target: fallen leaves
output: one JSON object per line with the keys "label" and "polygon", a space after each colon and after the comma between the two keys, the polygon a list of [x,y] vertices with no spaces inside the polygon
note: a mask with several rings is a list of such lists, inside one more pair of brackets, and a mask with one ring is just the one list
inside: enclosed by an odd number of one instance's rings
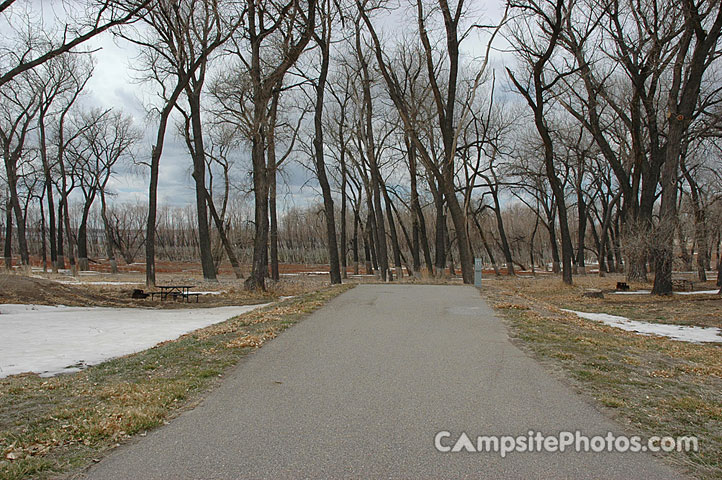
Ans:
{"label": "fallen leaves", "polygon": [[247,347],[258,348],[262,346],[266,341],[274,338],[277,336],[278,328],[271,328],[259,335],[245,334],[226,343],[226,348],[243,348]]}
{"label": "fallen leaves", "polygon": [[9,472],[28,472],[30,467],[59,472],[75,467],[66,461],[71,454],[77,456],[79,464],[97,461],[99,452],[116,445],[135,434],[143,435],[156,426],[166,423],[173,413],[187,404],[193,393],[206,390],[213,379],[247,353],[242,347],[259,348],[305,314],[309,313],[350,287],[344,286],[329,288],[300,296],[169,341],[149,350],[110,361],[79,373],[41,379],[36,375],[18,375],[0,380],[0,478],[23,478],[28,475]]}
{"label": "fallen leaves", "polygon": [[520,310],[529,310],[529,307],[523,305],[511,303],[500,303],[494,305],[494,308],[499,309]]}

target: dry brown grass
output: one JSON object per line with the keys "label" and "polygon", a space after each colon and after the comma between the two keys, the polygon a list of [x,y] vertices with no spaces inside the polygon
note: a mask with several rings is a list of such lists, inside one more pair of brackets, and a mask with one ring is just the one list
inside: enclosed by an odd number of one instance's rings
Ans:
{"label": "dry brown grass", "polygon": [[226,370],[284,330],[350,287],[345,285],[314,291],[188,334],[145,351],[108,361],[78,373],[45,378],[34,375],[23,375],[0,379],[0,479],[45,478],[76,471],[87,466],[106,452],[136,434],[144,435],[146,431],[164,423],[182,409],[193,405],[203,393],[216,385]]}
{"label": "dry brown grass", "polygon": [[[4,285],[0,293],[0,303],[9,303],[81,306],[111,306],[153,308],[188,308],[188,304],[182,301],[159,301],[158,297],[154,300],[149,299],[141,300],[131,298],[132,289],[138,288],[148,291],[153,291],[144,286],[145,278],[143,273],[130,273],[112,275],[100,273],[83,275],[75,278],[65,275],[45,274],[42,279],[38,276],[30,277],[18,274],[8,275],[0,275],[0,284]],[[293,296],[313,291],[330,285],[329,277],[305,276],[282,278],[279,282],[267,281],[267,291],[248,291],[244,289],[243,280],[227,277],[221,277],[218,282],[206,282],[196,274],[159,274],[157,285],[194,285],[192,291],[205,291],[222,292],[215,295],[201,295],[197,303],[192,302],[192,307],[209,307],[263,303],[285,296]],[[96,284],[110,281],[117,284]],[[78,283],[60,283],[57,281]]]}
{"label": "dry brown grass", "polygon": [[657,337],[645,336],[611,327],[562,312],[560,308],[621,314],[636,319],[703,325],[720,325],[719,299],[703,299],[675,296],[669,298],[605,295],[604,299],[581,298],[584,288],[613,288],[617,278],[575,277],[575,286],[565,286],[556,276],[539,279],[500,279],[487,281],[483,293],[506,319],[515,343],[558,372],[578,390],[586,394],[600,408],[636,434],[645,435],[697,435],[702,449],[699,453],[675,453],[664,457],[700,478],[722,478],[722,344],[694,344]]}
{"label": "dry brown grass", "polygon": [[[722,296],[715,294],[693,295],[675,295],[663,297],[648,295],[624,295],[612,294],[618,281],[624,281],[624,276],[612,275],[605,277],[589,275],[574,277],[574,285],[570,286],[563,283],[558,276],[543,275],[535,278],[523,278],[503,277],[487,280],[492,284],[511,292],[520,297],[532,300],[539,300],[560,308],[625,316],[635,320],[674,324],[722,327]],[[604,298],[583,298],[582,293],[589,288],[596,288],[605,291]],[[631,290],[651,290],[651,284],[634,283],[630,284]],[[712,281],[705,284],[696,284],[695,288],[699,290],[710,290],[717,289]]]}

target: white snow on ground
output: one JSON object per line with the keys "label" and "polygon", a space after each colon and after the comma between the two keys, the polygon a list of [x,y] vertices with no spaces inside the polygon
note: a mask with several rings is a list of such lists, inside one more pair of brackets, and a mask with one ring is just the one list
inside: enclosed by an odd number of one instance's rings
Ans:
{"label": "white snow on ground", "polygon": [[56,280],[57,283],[72,285],[139,285],[144,282],[135,282],[113,281],[88,281],[66,280]]}
{"label": "white snow on ground", "polygon": [[562,309],[563,311],[575,314],[582,318],[595,321],[598,321],[610,326],[645,335],[655,335],[668,337],[676,340],[694,343],[717,342],[722,342],[722,332],[719,328],[713,327],[703,327],[653,323],[631,320],[625,317],[601,313],[594,313],[584,312]]}
{"label": "white snow on ground", "polygon": [[651,290],[641,290],[637,291],[619,291],[611,292],[611,294],[620,295],[642,295],[651,294]]}
{"label": "white snow on ground", "polygon": [[93,365],[115,357],[121,356],[147,349],[163,341],[171,340],[191,331],[224,321],[235,316],[269,304],[207,308],[162,310],[152,309],[22,305],[5,304],[0,307],[0,378],[29,371],[46,376],[79,370],[78,365]]}
{"label": "white snow on ground", "polygon": [[695,291],[685,292],[674,292],[675,294],[682,295],[688,295],[709,294],[715,294],[719,293],[719,289],[714,290]]}
{"label": "white snow on ground", "polygon": [[[72,285],[94,285],[98,286],[109,285],[117,285],[121,286],[126,285],[140,285],[144,282],[109,281],[89,281],[67,280],[56,280],[57,283]],[[225,293],[225,291],[191,291],[190,294],[207,295],[219,295]]]}
{"label": "white snow on ground", "polygon": [[[685,292],[672,292],[676,295],[689,295],[712,294],[719,294],[719,289],[714,290],[693,291]],[[640,290],[638,291],[621,291],[611,292],[612,294],[619,295],[644,295],[651,294],[651,291],[647,290]]]}

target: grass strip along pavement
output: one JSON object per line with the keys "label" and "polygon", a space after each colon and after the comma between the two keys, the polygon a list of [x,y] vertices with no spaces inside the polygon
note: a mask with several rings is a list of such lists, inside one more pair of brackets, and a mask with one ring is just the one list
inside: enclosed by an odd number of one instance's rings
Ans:
{"label": "grass strip along pavement", "polygon": [[[619,422],[629,433],[646,437],[695,435],[699,440],[699,452],[673,452],[662,456],[699,478],[722,478],[722,351],[720,344],[695,344],[658,337],[644,336],[580,318],[558,309],[570,305],[570,295],[576,297],[576,304],[580,305],[582,289],[548,282],[525,282],[523,290],[509,282],[499,282],[500,286],[485,288],[484,294],[506,321],[515,343],[555,371],[572,387],[592,398],[597,407]],[[657,302],[658,309],[676,309],[676,302]],[[605,311],[596,304],[594,311]],[[549,289],[559,293],[548,294]]]}
{"label": "grass strip along pavement", "polygon": [[164,342],[148,350],[111,360],[77,373],[45,378],[30,374],[0,379],[0,479],[43,478],[76,471],[99,459],[105,453],[133,435],[144,435],[147,431],[164,423],[181,411],[198,403],[204,394],[217,385],[225,372],[254,350],[349,288],[345,285],[327,288],[301,295],[190,333],[175,340]]}

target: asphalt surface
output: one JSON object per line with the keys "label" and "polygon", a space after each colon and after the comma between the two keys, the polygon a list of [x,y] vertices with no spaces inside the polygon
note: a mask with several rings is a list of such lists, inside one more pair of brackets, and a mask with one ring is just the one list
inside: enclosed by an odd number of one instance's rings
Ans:
{"label": "asphalt surface", "polygon": [[243,361],[201,405],[142,438],[118,449],[85,473],[91,479],[401,478],[677,478],[681,475],[648,453],[511,453],[502,459],[498,453],[440,453],[433,444],[438,431],[452,432],[442,443],[451,446],[463,431],[475,442],[478,435],[525,435],[531,430],[548,434],[578,430],[587,436],[621,433],[620,428],[547,373],[543,368],[509,342],[506,329],[471,286],[361,285],[342,295]]}

